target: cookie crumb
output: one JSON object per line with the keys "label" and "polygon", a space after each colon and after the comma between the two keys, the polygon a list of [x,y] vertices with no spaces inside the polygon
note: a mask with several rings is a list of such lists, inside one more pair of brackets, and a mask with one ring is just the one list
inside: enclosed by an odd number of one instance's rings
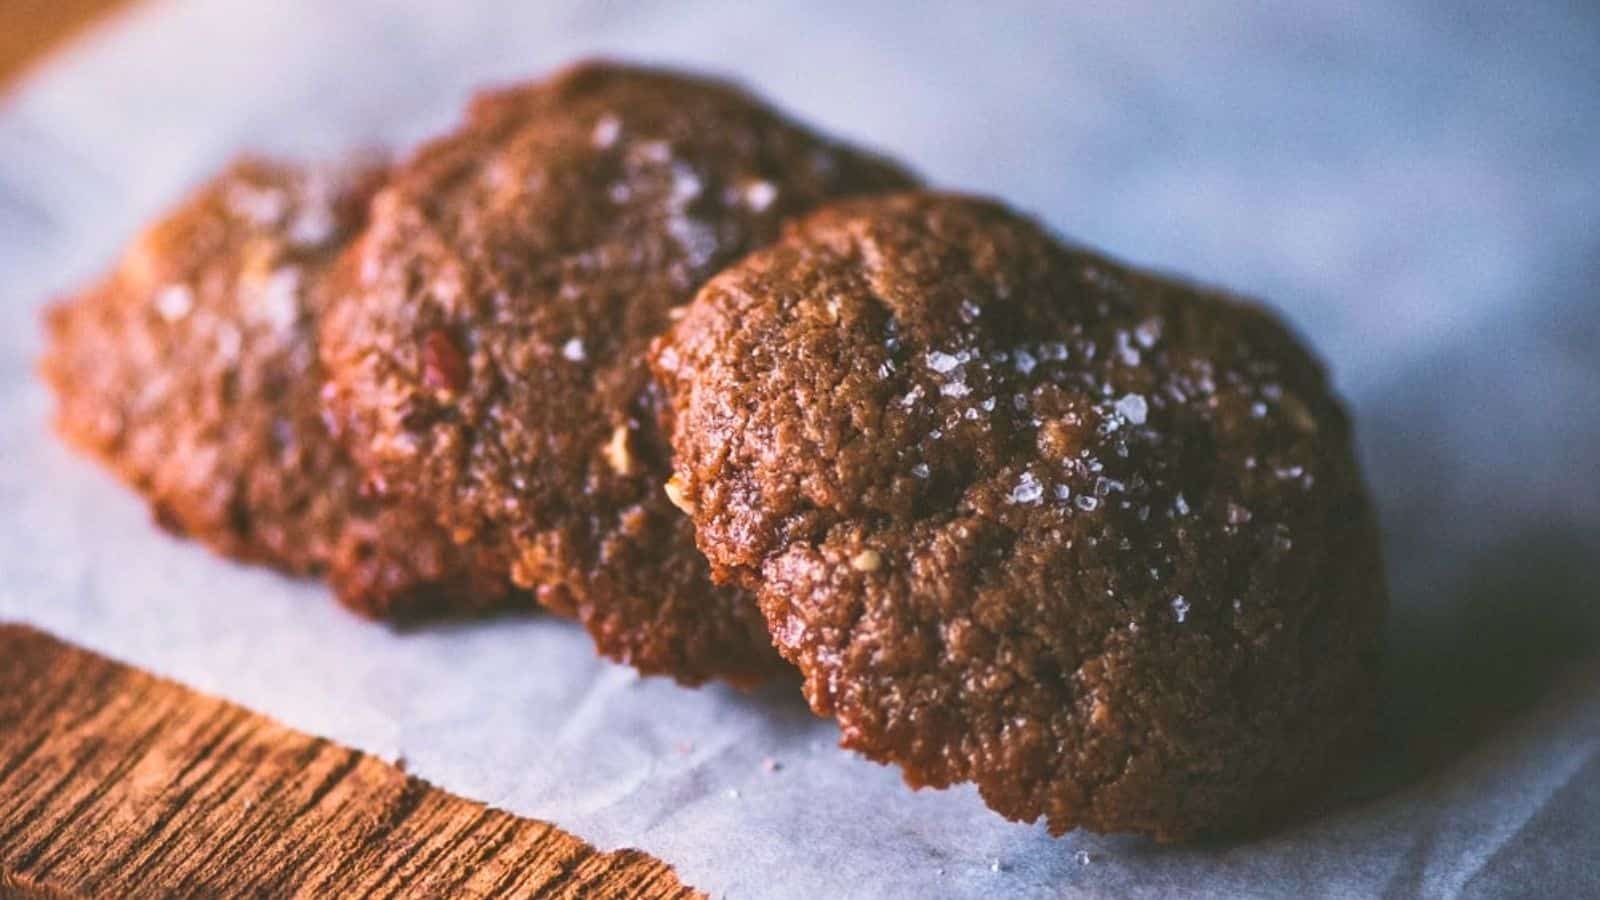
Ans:
{"label": "cookie crumb", "polygon": [[664,488],[666,495],[671,503],[686,514],[692,515],[695,511],[695,505],[686,495],[683,482],[678,476],[674,475],[665,483]]}
{"label": "cookie crumb", "polygon": [[628,445],[630,430],[627,425],[619,425],[614,429],[610,439],[602,451],[608,463],[617,474],[624,476],[632,475],[635,471],[634,462]]}
{"label": "cookie crumb", "polygon": [[873,572],[880,569],[883,561],[881,555],[876,550],[866,549],[856,554],[851,560],[852,569],[862,572]]}

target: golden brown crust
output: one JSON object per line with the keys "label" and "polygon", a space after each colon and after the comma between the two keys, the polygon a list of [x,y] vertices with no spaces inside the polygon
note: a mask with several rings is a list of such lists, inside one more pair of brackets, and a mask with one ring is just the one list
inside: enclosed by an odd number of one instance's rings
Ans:
{"label": "golden brown crust", "polygon": [[997,204],[949,195],[913,194],[842,202],[797,222],[781,240],[713,278],[655,350],[652,363],[670,398],[675,493],[693,513],[698,541],[719,577],[754,587],[779,650],[802,670],[813,709],[839,719],[845,745],[902,768],[913,786],[975,782],[989,805],[1008,817],[1068,828],[1144,832],[1166,841],[1256,825],[1304,802],[1364,738],[1372,711],[1378,631],[1386,600],[1372,514],[1351,448],[1348,427],[1318,365],[1265,310],[1070,248]]}
{"label": "golden brown crust", "polygon": [[366,202],[381,180],[382,168],[370,164],[303,168],[256,159],[237,162],[140,235],[108,278],[51,308],[46,317],[51,342],[40,368],[58,396],[57,427],[71,443],[95,456],[148,499],[157,521],[233,557],[304,575],[328,571],[343,602],[365,614],[398,617],[439,609],[480,609],[508,598],[503,560],[476,570],[426,515],[362,498],[360,475],[326,432],[321,418],[315,329],[324,281],[340,251],[364,221]]}
{"label": "golden brown crust", "polygon": [[660,493],[667,463],[643,356],[648,343],[708,275],[747,250],[775,237],[782,218],[834,196],[910,184],[898,168],[810,133],[730,85],[640,68],[591,63],[570,68],[540,82],[485,94],[473,102],[463,127],[419,151],[376,199],[372,225],[354,251],[359,283],[339,301],[324,325],[323,353],[334,389],[329,403],[347,431],[349,448],[389,489],[433,503],[450,530],[506,553],[519,583],[543,588],[546,602],[575,610],[606,655],[692,684],[714,676],[749,682],[783,668],[748,595],[711,585],[685,519]]}

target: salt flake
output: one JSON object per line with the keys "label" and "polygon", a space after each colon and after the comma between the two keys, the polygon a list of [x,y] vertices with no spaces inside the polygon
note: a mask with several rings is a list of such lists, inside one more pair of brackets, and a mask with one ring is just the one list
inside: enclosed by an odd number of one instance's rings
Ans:
{"label": "salt flake", "polygon": [[927,363],[932,370],[941,374],[948,373],[961,365],[961,360],[956,356],[938,351],[929,351],[926,356]]}
{"label": "salt flake", "polygon": [[606,114],[597,121],[592,134],[592,139],[595,146],[599,148],[608,148],[614,145],[621,131],[621,122],[615,115]]}
{"label": "salt flake", "polygon": [[1012,503],[1034,504],[1039,502],[1043,495],[1043,487],[1036,477],[1030,472],[1024,472],[1008,497]]}
{"label": "salt flake", "polygon": [[1125,395],[1115,403],[1115,410],[1131,424],[1137,426],[1145,424],[1148,413],[1148,405],[1146,400],[1141,394],[1131,393]]}
{"label": "salt flake", "polygon": [[156,296],[154,305],[159,315],[168,322],[175,322],[184,318],[192,311],[194,304],[194,296],[192,291],[186,284],[172,284],[161,289]]}
{"label": "salt flake", "polygon": [[301,281],[300,269],[293,267],[283,267],[273,271],[262,287],[258,298],[259,310],[266,322],[280,332],[289,332],[297,322],[300,314],[298,299]]}
{"label": "salt flake", "polygon": [[1190,605],[1182,595],[1177,595],[1171,601],[1171,605],[1177,622],[1181,623],[1185,622],[1190,609]]}
{"label": "salt flake", "polygon": [[757,180],[747,185],[743,192],[744,203],[755,212],[762,212],[771,206],[778,194],[778,189],[770,182],[763,180]]}

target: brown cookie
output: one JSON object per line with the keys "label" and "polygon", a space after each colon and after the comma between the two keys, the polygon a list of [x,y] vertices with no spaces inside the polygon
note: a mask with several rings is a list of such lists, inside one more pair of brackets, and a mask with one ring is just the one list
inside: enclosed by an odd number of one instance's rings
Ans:
{"label": "brown cookie", "polygon": [[420,149],[376,199],[372,224],[354,252],[359,283],[336,302],[323,330],[322,351],[333,387],[329,408],[344,422],[352,452],[393,491],[424,498],[458,536],[505,549],[518,584],[538,588],[543,602],[578,614],[605,655],[691,684],[716,676],[749,683],[782,668],[752,599],[737,590],[713,588],[693,543],[691,525],[661,494],[669,454],[656,426],[657,405],[644,360],[647,345],[705,278],[739,255],[776,237],[782,219],[834,196],[905,186],[912,179],[892,164],[817,136],[729,84],[653,70],[592,63],[568,68],[545,80],[480,96],[457,131]]}
{"label": "brown cookie", "polygon": [[1317,362],[1265,309],[1070,248],[998,204],[954,195],[910,194],[838,203],[795,224],[776,242],[711,280],[654,352],[653,365],[671,400],[675,476],[668,487],[691,514],[715,574],[753,586],[780,651],[802,669],[812,708],[839,721],[845,745],[901,767],[912,786],[976,782],[989,806],[1015,820],[1045,818],[1053,834],[1075,827],[1147,833],[1165,841],[1251,826],[1301,805],[1360,745],[1372,713],[1378,630],[1387,600],[1372,513],[1351,448],[1349,428]]}
{"label": "brown cookie", "polygon": [[70,442],[97,457],[148,499],[158,521],[175,532],[192,536],[226,555],[302,574],[328,571],[342,602],[367,615],[400,617],[438,609],[482,609],[509,598],[503,560],[456,547],[427,514],[363,499],[360,475],[324,428],[314,330],[324,282],[339,252],[364,221],[367,201],[383,175],[375,165],[305,168],[249,159],[235,164],[140,235],[110,275],[89,290],[53,306],[46,315],[50,344],[40,368],[58,396],[57,428]]}

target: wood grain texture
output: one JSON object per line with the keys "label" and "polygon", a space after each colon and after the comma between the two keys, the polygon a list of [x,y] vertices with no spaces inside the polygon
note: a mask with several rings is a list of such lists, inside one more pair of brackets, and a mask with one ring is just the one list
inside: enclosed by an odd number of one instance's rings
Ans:
{"label": "wood grain texture", "polygon": [[0,0],[0,89],[35,61],[70,36],[115,10],[131,5],[131,0]]}
{"label": "wood grain texture", "polygon": [[69,645],[27,627],[0,624],[0,897],[290,896],[323,897],[387,896],[696,897],[664,863],[634,849],[603,853],[552,825],[515,816],[442,791],[374,757],[292,730],[255,713]]}

